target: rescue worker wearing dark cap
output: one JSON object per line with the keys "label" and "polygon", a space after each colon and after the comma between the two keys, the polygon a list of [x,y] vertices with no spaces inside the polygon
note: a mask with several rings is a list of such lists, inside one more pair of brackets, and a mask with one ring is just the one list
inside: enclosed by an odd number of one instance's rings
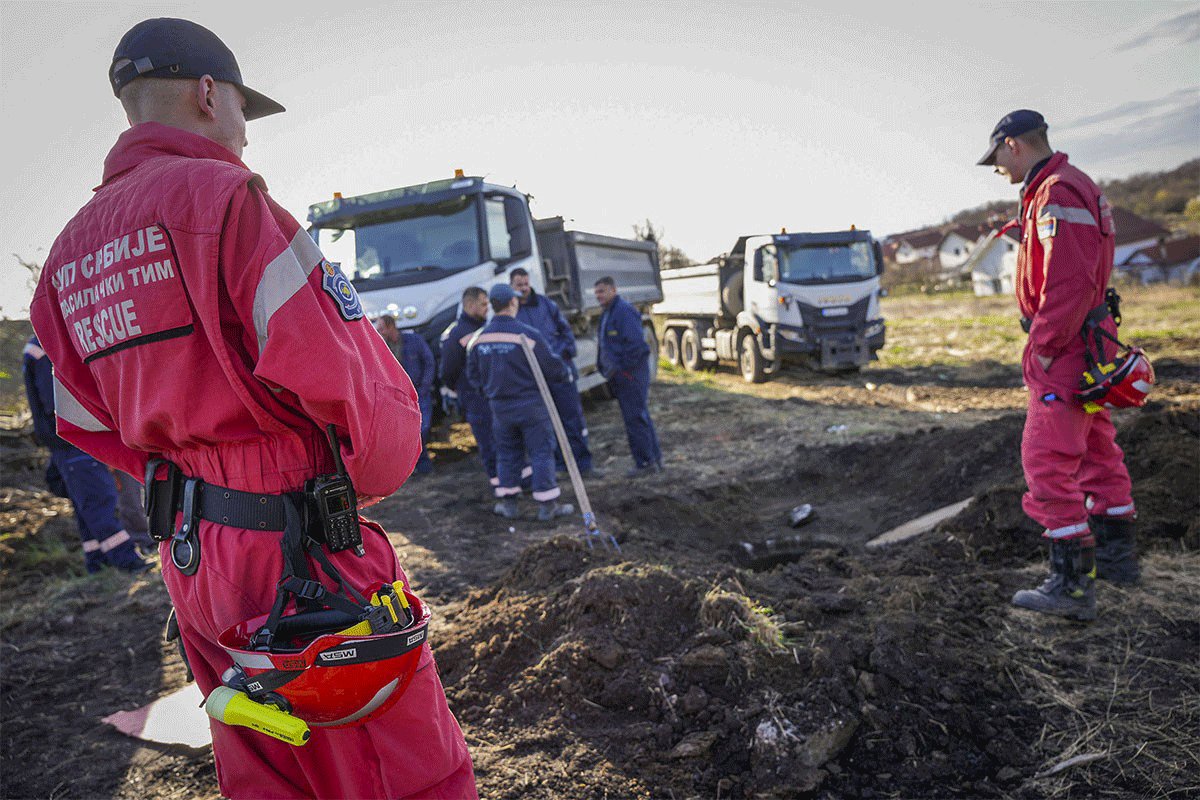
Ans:
{"label": "rescue worker wearing dark cap", "polygon": [[[1088,414],[1073,395],[1086,368],[1083,328],[1090,311],[1104,305],[1114,259],[1114,230],[1110,205],[1094,182],[1049,145],[1046,120],[1036,111],[1018,110],[1004,117],[993,130],[987,150],[977,164],[994,167],[996,173],[1021,186],[1018,222],[1021,231],[1016,280],[1017,301],[1029,336],[1022,360],[1024,381],[1030,394],[1022,444],[1022,459],[1028,490],[1023,499],[1024,510],[1042,527],[1050,545],[1050,576],[1040,587],[1015,593],[1014,606],[1086,621],[1096,617],[1095,577],[1133,583],[1139,576],[1133,537],[1135,512],[1130,480],[1108,410]],[[1115,324],[1109,316],[1102,325],[1115,336]]]}
{"label": "rescue worker wearing dark cap", "polygon": [[[121,135],[105,161],[102,184],[54,242],[32,302],[30,319],[54,367],[59,435],[103,461],[137,477],[152,472],[154,498],[160,487],[184,486],[166,509],[191,509],[195,515],[173,514],[174,534],[160,546],[165,577],[192,672],[205,695],[221,684],[232,658],[217,640],[223,630],[271,610],[289,551],[286,546],[296,516],[291,498],[315,477],[335,471],[326,426],[333,425],[360,507],[395,491],[411,471],[420,451],[420,412],[412,384],[367,319],[352,287],[242,161],[246,121],[282,111],[280,104],[245,86],[233,54],[211,31],[183,19],[150,19],[133,27],[117,46],[108,76],[132,126]],[[449,709],[426,641],[413,678],[392,706],[368,722],[313,729],[305,747],[295,747],[245,727],[211,723],[214,757],[221,793],[232,798],[475,797],[473,768],[461,733]],[[324,566],[326,562],[359,593],[369,585],[406,579],[383,529],[360,522],[363,553],[309,548],[300,565],[314,576],[307,591],[339,592]],[[263,523],[238,527],[214,519],[254,516],[259,506],[287,511],[283,534]],[[258,498],[235,511],[234,501]]]}
{"label": "rescue worker wearing dark cap", "polygon": [[144,572],[152,566],[139,556],[132,536],[119,519],[117,490],[113,477],[107,468],[90,455],[65,440],[56,433],[54,387],[51,362],[35,336],[26,344],[23,354],[23,376],[34,427],[35,440],[50,450],[51,465],[59,475],[75,511],[76,521],[82,544],[85,568],[88,573],[95,573],[107,565],[135,573]]}
{"label": "rescue worker wearing dark cap", "polygon": [[539,503],[538,518],[544,521],[572,513],[573,506],[557,502],[561,492],[556,480],[554,460],[554,431],[550,417],[522,343],[522,336],[532,344],[534,354],[547,383],[564,381],[567,374],[566,366],[553,352],[540,332],[516,320],[520,300],[508,284],[496,284],[488,293],[495,317],[467,342],[467,378],[487,396],[493,415],[493,428],[497,450],[498,484],[495,489],[496,503],[493,512],[508,519],[520,516],[517,498],[521,493],[521,470],[526,462],[532,467],[532,497]]}
{"label": "rescue worker wearing dark cap", "polygon": [[492,423],[492,412],[487,398],[468,378],[466,373],[467,345],[471,338],[487,322],[488,295],[482,288],[473,286],[465,290],[461,298],[462,313],[441,344],[440,377],[443,385],[449,387],[456,393],[459,404],[475,438],[480,458],[492,489],[499,485],[496,452]]}
{"label": "rescue worker wearing dark cap", "polygon": [[422,336],[410,331],[397,329],[395,316],[387,314],[379,316],[375,327],[412,382],[417,392],[422,417],[421,426],[422,449],[414,470],[419,474],[428,474],[434,468],[426,450],[432,425],[433,403],[433,385],[436,374],[436,365],[432,351]]}
{"label": "rescue worker wearing dark cap", "polygon": [[621,298],[613,278],[605,276],[594,283],[594,294],[603,311],[599,327],[597,363],[620,407],[634,464],[625,476],[632,478],[662,472],[662,455],[656,431],[648,410],[648,393],[650,381],[649,362],[650,349],[643,336],[641,315],[636,308]]}
{"label": "rescue worker wearing dark cap", "polygon": [[[573,360],[577,354],[574,333],[558,306],[551,298],[539,294],[531,287],[528,270],[517,268],[510,273],[509,281],[520,300],[517,319],[541,332],[555,355],[562,359],[568,370],[566,381],[550,383],[549,387],[581,475],[585,478],[603,478],[603,472],[594,468],[588,441],[588,434],[580,397],[576,383],[578,376]],[[565,460],[556,442],[556,469],[566,471]]]}

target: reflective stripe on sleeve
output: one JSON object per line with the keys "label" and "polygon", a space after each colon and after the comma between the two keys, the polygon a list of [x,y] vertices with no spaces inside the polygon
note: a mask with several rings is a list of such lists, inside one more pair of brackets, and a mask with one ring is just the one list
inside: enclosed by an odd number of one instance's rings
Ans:
{"label": "reflective stripe on sleeve", "polygon": [[23,350],[23,355],[31,356],[35,360],[39,360],[45,356],[45,351],[39,346],[29,341],[25,346]]}
{"label": "reflective stripe on sleeve", "polygon": [[94,539],[87,540],[84,540],[82,544],[82,548],[85,553],[97,552],[100,551],[101,547],[100,543]]}
{"label": "reflective stripe on sleeve", "polygon": [[1066,222],[1096,227],[1097,223],[1094,217],[1087,209],[1075,207],[1067,207],[1055,204],[1051,204],[1042,208],[1039,218],[1052,217]]}
{"label": "reflective stripe on sleeve", "polygon": [[82,405],[59,380],[56,374],[53,379],[53,391],[56,416],[83,430],[93,432],[103,432],[112,430],[101,422]]}
{"label": "reflective stripe on sleeve", "polygon": [[[253,308],[253,317],[260,353],[265,346],[267,339],[269,322],[274,313],[307,283],[309,273],[321,260],[320,251],[305,230],[299,229],[288,248],[279,253],[265,268],[256,290]],[[310,261],[309,266],[303,266]]]}

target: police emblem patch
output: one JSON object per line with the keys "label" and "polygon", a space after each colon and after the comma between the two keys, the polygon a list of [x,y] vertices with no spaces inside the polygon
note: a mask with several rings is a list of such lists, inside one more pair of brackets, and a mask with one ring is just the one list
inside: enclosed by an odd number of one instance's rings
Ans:
{"label": "police emblem patch", "polygon": [[1039,239],[1047,239],[1055,236],[1057,229],[1057,219],[1054,217],[1042,217],[1037,222],[1037,231]]}
{"label": "police emblem patch", "polygon": [[327,260],[323,259],[320,264],[323,274],[322,287],[337,303],[339,312],[346,321],[358,320],[364,317],[363,307],[354,287],[337,266]]}

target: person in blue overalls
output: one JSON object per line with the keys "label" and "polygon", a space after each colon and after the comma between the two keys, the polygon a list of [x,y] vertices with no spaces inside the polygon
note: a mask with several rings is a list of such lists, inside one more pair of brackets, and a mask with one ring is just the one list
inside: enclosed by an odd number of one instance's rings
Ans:
{"label": "person in blue overalls", "polygon": [[481,288],[472,286],[465,290],[461,298],[462,312],[441,345],[440,376],[442,384],[456,393],[458,402],[475,438],[482,463],[492,488],[498,486],[497,461],[492,424],[492,413],[488,400],[480,390],[471,383],[466,374],[467,342],[487,322],[488,294]]}
{"label": "person in blue overalls", "polygon": [[416,474],[428,474],[434,468],[426,450],[432,425],[432,391],[436,370],[436,363],[431,349],[421,336],[411,331],[397,329],[395,316],[381,315],[376,322],[376,328],[411,380],[417,392],[422,419],[421,430],[422,450],[415,467]]}
{"label": "person in blue overalls", "polygon": [[[585,478],[603,478],[603,472],[594,468],[588,441],[588,432],[577,385],[578,373],[573,361],[576,355],[576,345],[573,331],[556,303],[550,298],[537,294],[530,284],[529,274],[524,268],[516,268],[509,274],[510,285],[518,295],[520,303],[516,319],[536,329],[546,338],[553,353],[562,359],[568,370],[567,380],[549,383],[550,391],[581,475]],[[558,471],[566,470],[565,461],[560,449],[556,446],[555,458]]]}
{"label": "person in blue overalls", "polygon": [[600,322],[598,341],[598,365],[620,406],[634,463],[626,475],[631,478],[662,471],[662,456],[657,435],[647,407],[650,378],[648,360],[650,349],[643,336],[641,313],[620,297],[613,277],[604,276],[594,283],[594,295],[604,310]]}
{"label": "person in blue overalls", "polygon": [[51,364],[36,337],[32,337],[24,348],[23,361],[23,377],[34,425],[35,439],[50,450],[52,467],[57,471],[65,485],[67,496],[73,504],[84,554],[85,569],[91,574],[107,565],[135,573],[146,571],[151,565],[140,557],[131,537],[117,519],[117,493],[115,483],[107,467],[58,436],[55,419],[54,381]]}
{"label": "person in blue overalls", "polygon": [[521,341],[522,335],[532,343],[534,354],[547,383],[562,382],[568,371],[561,359],[554,354],[541,332],[516,320],[519,302],[515,291],[507,284],[496,284],[488,294],[495,316],[468,342],[467,371],[469,380],[484,392],[491,406],[497,451],[498,484],[495,489],[497,501],[493,512],[510,519],[520,515],[517,499],[521,492],[521,472],[527,458],[532,470],[532,496],[539,503],[538,518],[545,521],[574,512],[572,505],[558,503],[561,492],[557,484],[554,460],[554,433],[551,420]]}

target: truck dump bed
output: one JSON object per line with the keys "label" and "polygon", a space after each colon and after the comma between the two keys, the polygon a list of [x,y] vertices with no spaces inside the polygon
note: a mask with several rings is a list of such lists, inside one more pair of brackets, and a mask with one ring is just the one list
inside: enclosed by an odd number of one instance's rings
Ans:
{"label": "truck dump bed", "polygon": [[546,261],[546,293],[566,310],[578,312],[599,311],[599,306],[592,291],[595,281],[605,275],[615,279],[620,295],[634,305],[656,303],[662,299],[657,246],[654,242],[631,240],[577,231],[566,231],[562,216],[535,221],[535,231],[540,251]]}

